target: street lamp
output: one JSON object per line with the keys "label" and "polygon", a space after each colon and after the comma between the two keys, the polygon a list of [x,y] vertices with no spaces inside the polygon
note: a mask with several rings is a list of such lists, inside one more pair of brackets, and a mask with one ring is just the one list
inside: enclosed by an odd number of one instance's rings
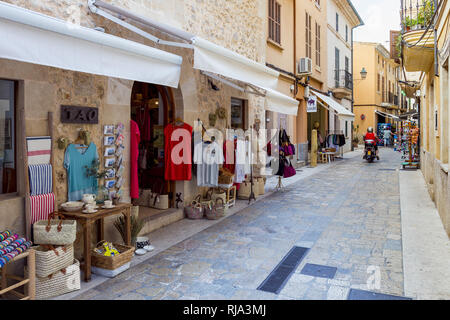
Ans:
{"label": "street lamp", "polygon": [[365,68],[363,67],[360,73],[361,75],[361,80],[365,80],[367,76],[367,72]]}

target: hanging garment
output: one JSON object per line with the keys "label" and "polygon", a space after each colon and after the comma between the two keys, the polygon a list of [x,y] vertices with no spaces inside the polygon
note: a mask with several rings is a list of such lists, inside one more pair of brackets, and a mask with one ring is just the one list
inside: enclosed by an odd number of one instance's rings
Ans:
{"label": "hanging garment", "polygon": [[223,167],[227,169],[234,174],[235,170],[235,163],[236,165],[235,157],[236,141],[227,140],[224,142],[223,151],[225,161]]}
{"label": "hanging garment", "polygon": [[97,194],[98,188],[98,184],[97,177],[93,176],[87,177],[87,167],[91,167],[98,159],[98,155],[96,146],[92,141],[86,150],[78,150],[77,145],[71,144],[66,149],[64,161],[64,166],[67,170],[68,182],[68,201],[77,201],[81,200],[84,194]]}
{"label": "hanging garment", "polygon": [[244,173],[247,174],[251,174],[251,169],[252,165],[251,160],[252,162],[252,155],[251,144],[249,140],[246,140],[245,143],[245,156],[244,169]]}
{"label": "hanging garment", "polygon": [[131,120],[130,123],[130,197],[133,199],[139,199],[139,187],[138,166],[139,151],[140,135],[140,131],[138,125],[135,121]]}
{"label": "hanging garment", "polygon": [[149,108],[145,108],[141,107],[142,108],[137,108],[136,113],[136,125],[137,123],[139,129],[140,135],[142,141],[150,141],[151,139],[151,122],[150,113],[148,109]]}
{"label": "hanging garment", "polygon": [[240,184],[241,183],[245,180],[246,168],[246,143],[245,141],[241,139],[237,139],[236,142],[236,159],[235,176],[234,180],[235,182]]}
{"label": "hanging garment", "polygon": [[165,180],[172,181],[192,180],[192,166],[191,155],[192,151],[191,147],[193,127],[183,122],[183,125],[179,126],[172,124],[167,125],[164,130],[165,145],[164,148],[165,170]]}
{"label": "hanging garment", "polygon": [[223,152],[221,147],[215,142],[210,143],[200,142],[194,148],[194,161],[197,165],[197,185],[204,187],[218,187],[219,166],[223,164],[224,160]]}

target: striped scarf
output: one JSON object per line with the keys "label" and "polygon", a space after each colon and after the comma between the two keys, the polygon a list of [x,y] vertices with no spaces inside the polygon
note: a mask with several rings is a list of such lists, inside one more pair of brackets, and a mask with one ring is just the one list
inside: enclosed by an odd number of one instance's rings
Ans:
{"label": "striped scarf", "polygon": [[32,246],[32,242],[31,241],[27,241],[15,248],[16,249],[0,257],[0,268],[7,264],[10,261],[15,257],[26,251],[26,250]]}
{"label": "striped scarf", "polygon": [[2,249],[8,246],[12,243],[17,239],[18,239],[18,234],[14,234],[14,235],[9,237],[3,241],[1,242],[0,243],[0,249]]}

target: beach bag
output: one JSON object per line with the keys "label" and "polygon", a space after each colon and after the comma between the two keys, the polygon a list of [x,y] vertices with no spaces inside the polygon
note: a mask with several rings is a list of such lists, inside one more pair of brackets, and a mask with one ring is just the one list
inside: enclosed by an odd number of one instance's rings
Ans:
{"label": "beach bag", "polygon": [[222,190],[224,189],[219,189],[218,191],[214,191],[211,197],[211,200],[215,202],[216,202],[217,199],[222,199],[223,203],[226,203],[226,192]]}
{"label": "beach bag", "polygon": [[39,300],[46,299],[62,295],[73,291],[80,290],[80,264],[78,260],[74,260],[72,264],[69,267],[62,269],[51,275],[46,277],[35,277],[35,297]]}
{"label": "beach bag", "polygon": [[[251,182],[249,181],[244,181],[240,186],[238,193],[238,198],[241,199],[248,200],[250,196],[251,192]],[[256,191],[254,183],[252,181],[253,185],[253,191],[256,198],[258,196],[258,192]]]}
{"label": "beach bag", "polygon": [[150,201],[152,194],[152,193],[151,189],[139,189],[139,198],[135,200],[135,204],[139,206],[150,207]]}
{"label": "beach bag", "polygon": [[296,172],[294,168],[290,162],[288,161],[287,161],[285,166],[284,167],[283,176],[284,178],[288,178],[296,175]]}
{"label": "beach bag", "polygon": [[[64,220],[61,218],[65,217],[61,214],[52,213],[49,216],[48,220],[41,220],[37,222],[33,225],[34,237],[34,243],[39,244],[64,245],[68,245],[73,244],[76,238],[76,220]],[[59,221],[52,218],[59,217]]]}
{"label": "beach bag", "polygon": [[150,207],[155,208],[161,210],[167,210],[169,207],[169,202],[168,195],[162,195],[154,193],[150,198]]}
{"label": "beach bag", "polygon": [[263,177],[259,177],[257,178],[256,179],[257,183],[256,184],[256,189],[258,190],[258,194],[260,195],[264,195],[265,193],[265,183],[266,179]]}
{"label": "beach bag", "polygon": [[73,264],[74,260],[74,253],[73,244],[70,245],[64,246],[54,247],[50,245],[42,245],[32,248],[35,249],[35,268],[36,276],[41,277],[46,277],[60,270],[68,267]]}
{"label": "beach bag", "polygon": [[216,202],[213,205],[211,202],[211,207],[205,211],[205,215],[207,219],[212,220],[216,220],[221,218],[225,216],[226,205],[225,204],[221,198],[217,198]]}
{"label": "beach bag", "polygon": [[202,219],[204,214],[203,208],[200,202],[201,200],[201,195],[197,195],[197,197],[192,201],[190,205],[184,207],[184,211],[187,218],[190,219]]}

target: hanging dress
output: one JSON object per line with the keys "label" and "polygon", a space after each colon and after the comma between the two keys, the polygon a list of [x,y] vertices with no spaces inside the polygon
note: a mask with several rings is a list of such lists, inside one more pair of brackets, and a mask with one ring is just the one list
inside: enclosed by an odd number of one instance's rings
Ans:
{"label": "hanging dress", "polygon": [[138,125],[135,121],[131,120],[130,123],[130,182],[130,197],[133,199],[139,199],[139,189],[138,168],[139,151],[140,135],[140,131]]}

